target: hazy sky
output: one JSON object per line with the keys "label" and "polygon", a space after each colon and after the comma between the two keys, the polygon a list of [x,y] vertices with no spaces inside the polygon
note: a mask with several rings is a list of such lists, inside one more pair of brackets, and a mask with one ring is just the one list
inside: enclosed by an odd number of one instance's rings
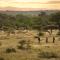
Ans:
{"label": "hazy sky", "polygon": [[2,2],[7,2],[5,1],[10,2],[46,2],[50,0],[0,0]]}
{"label": "hazy sky", "polygon": [[50,1],[60,1],[60,0],[0,0],[2,2],[40,2],[44,3]]}
{"label": "hazy sky", "polygon": [[12,7],[25,8],[37,8],[50,9],[60,9],[60,0],[0,0],[0,8],[3,7]]}

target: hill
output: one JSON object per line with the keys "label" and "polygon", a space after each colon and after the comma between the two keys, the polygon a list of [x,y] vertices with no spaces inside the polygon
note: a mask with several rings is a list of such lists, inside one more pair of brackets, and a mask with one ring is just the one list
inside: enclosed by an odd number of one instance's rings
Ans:
{"label": "hill", "polygon": [[12,11],[8,10],[4,11],[0,10],[0,13],[4,14],[13,15],[21,14],[28,15],[37,15],[42,12],[47,12],[45,13],[50,14],[58,11],[60,10],[40,10],[34,11],[36,10],[32,11]]}

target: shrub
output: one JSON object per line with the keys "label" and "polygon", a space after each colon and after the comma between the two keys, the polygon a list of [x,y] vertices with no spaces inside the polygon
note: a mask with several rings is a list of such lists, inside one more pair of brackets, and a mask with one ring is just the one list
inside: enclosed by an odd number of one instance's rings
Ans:
{"label": "shrub", "polygon": [[23,49],[24,51],[25,47],[21,46],[18,46],[17,45],[18,49]]}
{"label": "shrub", "polygon": [[24,44],[25,46],[26,42],[25,40],[21,40],[20,42],[19,40],[19,46],[17,46],[19,50],[20,49],[25,49]]}
{"label": "shrub", "polygon": [[0,47],[2,45],[1,41],[0,43]]}
{"label": "shrub", "polygon": [[60,35],[60,31],[56,34],[59,35]]}
{"label": "shrub", "polygon": [[6,51],[6,53],[16,52],[17,51],[13,48],[7,48]]}
{"label": "shrub", "polygon": [[58,58],[57,54],[52,52],[42,52],[40,53],[39,53],[38,57],[43,58]]}
{"label": "shrub", "polygon": [[29,42],[27,42],[23,40],[21,42],[20,40],[18,47],[17,45],[18,49],[24,49],[22,50],[29,49],[30,49],[31,46],[30,46]]}
{"label": "shrub", "polygon": [[43,36],[45,34],[43,32],[39,32],[38,35],[39,36]]}
{"label": "shrub", "polygon": [[4,58],[0,57],[0,60],[4,60]]}
{"label": "shrub", "polygon": [[7,53],[10,53],[11,51],[10,47],[9,49],[8,47],[6,50]]}
{"label": "shrub", "polygon": [[20,45],[23,45],[27,42],[24,40],[20,41],[19,42]]}
{"label": "shrub", "polygon": [[12,52],[16,52],[16,51],[13,47],[11,50]]}

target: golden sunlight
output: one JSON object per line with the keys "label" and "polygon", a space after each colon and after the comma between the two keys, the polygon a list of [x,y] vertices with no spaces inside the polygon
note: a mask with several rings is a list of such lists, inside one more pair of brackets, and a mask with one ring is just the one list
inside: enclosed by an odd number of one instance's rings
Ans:
{"label": "golden sunlight", "polygon": [[[58,9],[59,11],[60,7],[60,1],[58,0],[9,0],[11,1],[5,0],[0,0],[0,9],[2,6],[2,8],[6,7],[10,7],[23,8],[34,8],[47,9]],[[55,1],[56,3],[54,3]],[[53,3],[52,4],[52,2],[53,2]],[[59,3],[57,3],[57,2],[58,2]]]}

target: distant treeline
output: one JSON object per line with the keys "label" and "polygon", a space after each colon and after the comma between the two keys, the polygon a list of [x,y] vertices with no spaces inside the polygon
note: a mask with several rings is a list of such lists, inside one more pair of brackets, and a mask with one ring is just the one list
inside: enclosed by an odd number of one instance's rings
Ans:
{"label": "distant treeline", "polygon": [[18,29],[23,29],[21,28],[26,29],[35,29],[39,30],[43,29],[44,26],[53,25],[57,26],[57,24],[60,28],[60,11],[58,11],[50,14],[46,14],[46,12],[42,12],[37,15],[32,15],[28,16],[30,15],[19,14],[14,16],[0,13],[0,30],[5,30],[3,31],[15,29],[17,30]]}

